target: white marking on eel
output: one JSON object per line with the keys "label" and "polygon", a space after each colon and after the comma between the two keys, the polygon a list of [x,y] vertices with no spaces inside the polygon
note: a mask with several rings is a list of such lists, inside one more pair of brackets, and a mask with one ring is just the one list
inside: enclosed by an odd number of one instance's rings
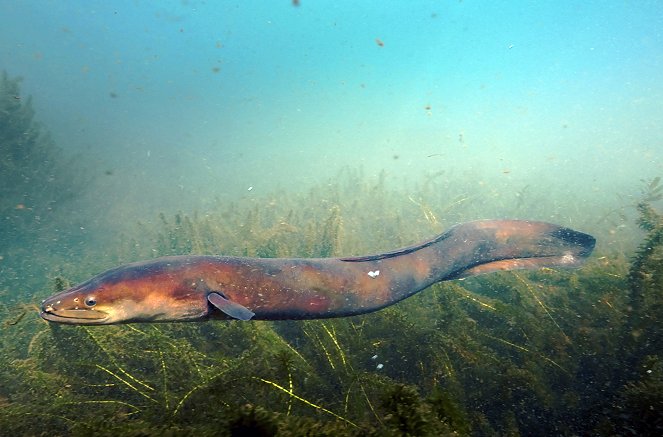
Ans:
{"label": "white marking on eel", "polygon": [[372,278],[376,278],[380,274],[380,270],[376,270],[374,271],[370,271],[366,274]]}

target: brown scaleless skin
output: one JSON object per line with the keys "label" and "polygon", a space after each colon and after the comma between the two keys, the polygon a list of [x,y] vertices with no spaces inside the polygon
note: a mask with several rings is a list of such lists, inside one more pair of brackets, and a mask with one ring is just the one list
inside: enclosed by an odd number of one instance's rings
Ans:
{"label": "brown scaleless skin", "polygon": [[378,255],[346,258],[272,259],[213,256],[174,256],[120,266],[99,275],[77,286],[49,297],[42,304],[41,316],[51,322],[98,325],[135,322],[201,321],[211,319],[271,320],[314,319],[350,316],[375,311],[398,302],[438,282],[502,270],[579,267],[594,249],[595,239],[589,235],[545,222],[509,220],[484,220],[457,225],[434,239],[421,244]]}

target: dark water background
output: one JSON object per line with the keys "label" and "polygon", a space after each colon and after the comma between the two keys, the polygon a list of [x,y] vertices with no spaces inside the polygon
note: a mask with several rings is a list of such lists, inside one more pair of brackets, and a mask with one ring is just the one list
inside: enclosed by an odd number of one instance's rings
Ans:
{"label": "dark water background", "polygon": [[[316,433],[506,434],[661,433],[661,318],[661,176],[663,172],[663,8],[659,2],[311,2],[32,2],[0,2],[0,68],[5,71],[0,88],[0,345],[0,434],[212,434],[250,429],[287,434]],[[551,221],[595,235],[597,252],[583,270],[500,274],[435,286],[398,306],[374,315],[334,321],[81,328],[48,326],[38,318],[35,305],[52,292],[118,264],[168,254],[199,253],[258,256],[310,256],[363,254],[389,250],[429,238],[455,223],[482,218],[519,218]]]}

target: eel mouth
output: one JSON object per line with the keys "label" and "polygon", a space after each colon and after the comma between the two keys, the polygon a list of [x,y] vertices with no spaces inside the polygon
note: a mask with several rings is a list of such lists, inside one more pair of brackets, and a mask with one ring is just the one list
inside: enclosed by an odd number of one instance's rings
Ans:
{"label": "eel mouth", "polygon": [[87,309],[55,309],[50,305],[42,308],[40,315],[44,320],[61,323],[76,324],[88,324],[103,323],[110,315],[104,311]]}

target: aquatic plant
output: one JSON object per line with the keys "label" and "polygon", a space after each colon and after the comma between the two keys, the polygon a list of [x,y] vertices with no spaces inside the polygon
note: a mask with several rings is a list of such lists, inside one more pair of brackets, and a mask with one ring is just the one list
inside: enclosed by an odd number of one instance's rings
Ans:
{"label": "aquatic plant", "polygon": [[631,433],[638,435],[660,435],[663,430],[663,366],[660,355],[645,356],[638,366],[639,377],[634,381],[627,382],[619,394],[618,402],[614,404],[616,420],[615,431],[622,434]]}
{"label": "aquatic plant", "polygon": [[[9,305],[0,306],[4,334],[0,339],[0,430],[17,434],[121,435],[227,435],[244,432],[286,435],[406,435],[582,434],[601,429],[623,430],[629,426],[610,405],[620,403],[634,417],[657,397],[644,393],[659,386],[649,373],[625,373],[625,355],[631,365],[657,370],[658,352],[648,345],[661,341],[660,329],[639,320],[660,321],[660,297],[654,293],[661,264],[656,262],[660,245],[650,233],[658,229],[658,213],[646,207],[640,210],[648,225],[646,241],[631,265],[623,254],[600,251],[583,270],[572,271],[507,272],[436,285],[396,306],[372,314],[338,320],[240,323],[234,322],[83,327],[49,325],[39,320],[33,311]],[[162,214],[157,225],[138,224],[134,233],[123,237],[113,249],[118,262],[185,253],[257,256],[323,256],[365,254],[420,241],[457,222],[477,217],[478,206],[471,199],[495,199],[492,188],[453,185],[445,172],[414,186],[388,187],[384,173],[372,179],[354,170],[344,170],[337,179],[300,193],[279,193],[218,205],[203,213]],[[68,279],[83,279],[106,267],[89,255],[90,261],[63,260],[60,267]],[[532,189],[522,190],[520,198],[494,200],[493,209],[522,208],[523,196],[536,196]],[[67,281],[58,275],[40,298],[66,286]],[[626,290],[651,286],[643,294]],[[642,302],[629,311],[635,298]],[[645,335],[632,336],[633,328]]]}
{"label": "aquatic plant", "polygon": [[64,220],[63,216],[71,201],[83,191],[85,171],[76,167],[71,159],[66,157],[55,144],[45,128],[36,121],[31,98],[21,94],[19,78],[11,78],[4,70],[0,78],[0,259],[8,269],[18,277],[30,276],[30,261],[32,253],[38,250],[44,258],[50,254],[54,255],[66,251],[68,245],[80,242],[79,232],[72,232],[77,227],[70,219]]}
{"label": "aquatic plant", "polygon": [[630,295],[630,306],[629,325],[630,335],[633,341],[633,347],[639,349],[641,356],[659,353],[663,347],[663,340],[660,335],[660,327],[663,320],[663,216],[654,209],[648,202],[642,201],[637,206],[640,216],[638,224],[646,233],[644,241],[637,250],[629,271]]}
{"label": "aquatic plant", "polygon": [[611,415],[616,419],[612,422],[600,424],[607,430],[616,434],[632,433],[639,435],[657,435],[663,432],[663,370],[661,365],[663,346],[663,215],[653,208],[650,202],[660,199],[660,178],[645,183],[642,200],[637,206],[639,214],[638,224],[646,234],[643,242],[635,253],[628,273],[629,293],[625,308],[626,322],[623,329],[621,349],[623,366],[620,382],[620,389],[612,400]]}

